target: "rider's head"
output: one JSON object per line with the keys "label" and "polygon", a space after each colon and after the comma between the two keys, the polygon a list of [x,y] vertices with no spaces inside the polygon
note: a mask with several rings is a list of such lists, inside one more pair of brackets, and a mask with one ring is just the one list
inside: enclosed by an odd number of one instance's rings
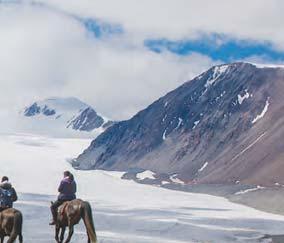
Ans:
{"label": "rider's head", "polygon": [[70,171],[64,171],[63,175],[65,176],[63,177],[70,177],[71,174]]}
{"label": "rider's head", "polygon": [[72,173],[70,173],[69,178],[71,181],[74,181],[74,177]]}
{"label": "rider's head", "polygon": [[7,176],[3,176],[1,180],[1,182],[8,181],[9,181],[9,178]]}

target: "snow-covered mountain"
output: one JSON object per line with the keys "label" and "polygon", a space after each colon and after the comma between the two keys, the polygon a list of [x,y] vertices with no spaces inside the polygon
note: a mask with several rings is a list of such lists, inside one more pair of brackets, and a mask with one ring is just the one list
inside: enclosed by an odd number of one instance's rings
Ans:
{"label": "snow-covered mountain", "polygon": [[73,97],[65,98],[54,97],[34,102],[23,109],[19,114],[21,119],[19,126],[26,132],[46,134],[48,135],[73,134],[79,136],[81,135],[86,136],[88,135],[93,136],[102,132],[107,127],[112,124],[109,120],[99,114],[90,106],[76,98]]}
{"label": "snow-covered mountain", "polygon": [[96,138],[89,147],[72,163],[76,167],[82,169],[97,169],[118,170],[141,169],[150,170],[160,174],[175,175],[175,177],[189,183],[240,183],[270,185],[277,183],[284,183],[283,173],[284,129],[284,104],[283,100],[284,84],[284,69],[280,67],[270,67],[255,65],[247,63],[233,63],[213,67],[192,80],[187,82],[158,100],[129,120],[119,122]]}

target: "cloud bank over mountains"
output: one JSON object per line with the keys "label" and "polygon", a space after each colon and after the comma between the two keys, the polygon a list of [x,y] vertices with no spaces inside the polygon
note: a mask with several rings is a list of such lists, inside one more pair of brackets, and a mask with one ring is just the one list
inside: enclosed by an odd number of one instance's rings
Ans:
{"label": "cloud bank over mountains", "polygon": [[[0,110],[20,107],[25,103],[38,98],[53,96],[75,96],[91,104],[112,119],[126,119],[149,104],[158,97],[215,64],[224,62],[227,55],[244,49],[244,44],[249,51],[239,56],[232,56],[231,60],[237,59],[256,60],[262,62],[281,62],[284,58],[283,54],[284,32],[281,26],[283,16],[280,12],[283,3],[279,1],[241,1],[235,2],[221,1],[191,1],[185,0],[169,1],[161,0],[137,2],[128,0],[120,1],[110,1],[39,0],[35,1],[0,1],[0,36],[1,40],[0,51],[0,89],[5,94],[0,97]],[[236,45],[223,50],[224,54],[217,56],[212,54],[225,44],[232,40]],[[153,46],[145,45],[150,41],[156,41],[160,51],[154,50]],[[196,42],[201,46],[207,45],[211,48],[196,48]],[[195,43],[181,48],[187,42]]]}

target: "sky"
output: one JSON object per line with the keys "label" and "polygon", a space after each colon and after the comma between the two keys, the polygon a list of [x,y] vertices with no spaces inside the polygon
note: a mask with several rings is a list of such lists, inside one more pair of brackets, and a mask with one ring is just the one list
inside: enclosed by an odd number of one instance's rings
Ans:
{"label": "sky", "polygon": [[284,20],[284,2],[280,0],[241,0],[237,1],[225,0],[145,0],[141,1],[121,0],[0,0],[0,91],[0,112],[15,111],[36,100],[53,96],[67,97],[74,96],[90,104],[100,113],[114,120],[128,119],[138,111],[146,107],[158,98],[214,65],[238,61],[247,61],[261,63],[284,64],[284,30],[282,24]]}

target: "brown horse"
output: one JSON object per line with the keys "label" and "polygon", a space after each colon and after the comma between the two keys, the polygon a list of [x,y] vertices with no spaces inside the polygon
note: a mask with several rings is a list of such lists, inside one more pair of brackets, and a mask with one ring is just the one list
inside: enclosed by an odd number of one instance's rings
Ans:
{"label": "brown horse", "polygon": [[[81,219],[83,219],[86,228],[88,239],[88,243],[97,243],[97,238],[93,221],[91,205],[87,201],[83,201],[79,199],[76,199],[71,201],[63,203],[58,209],[57,218],[55,228],[55,238],[57,243],[63,243],[66,226],[69,230],[68,236],[65,242],[66,243],[70,242],[72,236],[74,232],[74,225],[78,224]],[[59,236],[60,233],[60,238]]]}
{"label": "brown horse", "polygon": [[5,236],[9,236],[7,243],[11,243],[15,242],[16,238],[19,237],[19,242],[21,243],[23,242],[22,231],[22,224],[23,220],[22,213],[18,210],[11,208],[3,210],[0,214],[0,235],[1,243],[4,243],[4,238]]}

